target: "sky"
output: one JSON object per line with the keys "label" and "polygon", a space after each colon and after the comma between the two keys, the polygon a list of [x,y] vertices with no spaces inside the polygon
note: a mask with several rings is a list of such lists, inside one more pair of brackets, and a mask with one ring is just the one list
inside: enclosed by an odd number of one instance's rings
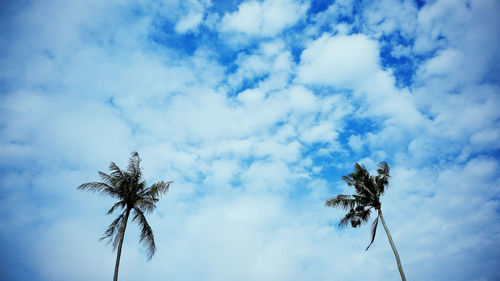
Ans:
{"label": "sky", "polygon": [[391,165],[391,184],[382,199],[382,209],[397,248],[408,280],[500,281],[500,52],[500,2],[495,0],[461,1],[457,0],[415,1],[385,0],[368,1],[232,0],[225,1],[81,0],[1,0],[0,7],[0,279],[44,281],[111,280],[114,271],[115,253],[99,239],[114,217],[105,215],[114,199],[75,189],[82,183],[99,180],[98,171],[106,172],[111,161],[125,168],[132,150],[140,153],[145,181],[171,180],[175,182],[148,219],[154,231],[158,251],[150,262],[139,242],[137,224],[129,223],[125,237],[120,268],[120,280],[253,281],[397,280],[399,276],[392,251],[381,225],[371,249],[364,251],[370,240],[370,223],[355,229],[337,227],[343,210],[324,207],[324,201],[338,194],[353,193],[340,177],[353,171],[353,163],[360,163],[373,173],[381,160]]}

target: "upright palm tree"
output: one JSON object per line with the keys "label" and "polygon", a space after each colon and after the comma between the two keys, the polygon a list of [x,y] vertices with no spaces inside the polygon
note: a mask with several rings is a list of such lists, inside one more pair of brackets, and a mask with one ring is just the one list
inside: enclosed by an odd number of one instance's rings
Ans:
{"label": "upright palm tree", "polygon": [[118,200],[107,213],[108,215],[113,213],[117,208],[121,208],[122,212],[109,226],[100,240],[107,240],[107,243],[113,242],[113,251],[118,248],[113,281],[118,281],[118,272],[125,231],[130,213],[132,212],[133,216],[132,220],[137,222],[141,230],[140,237],[140,241],[146,248],[148,260],[152,258],[156,249],[153,232],[145,217],[145,213],[151,213],[156,207],[155,203],[159,201],[159,196],[166,193],[169,189],[171,181],[161,181],[153,184],[149,187],[146,187],[146,183],[142,178],[142,174],[140,166],[140,158],[137,152],[133,152],[129,160],[129,164],[126,171],[121,170],[113,161],[109,167],[112,173],[108,174],[98,171],[103,182],[91,182],[80,185],[77,189],[101,193],[101,194],[108,195]]}
{"label": "upright palm tree", "polygon": [[379,218],[380,218],[395,256],[399,272],[403,281],[406,281],[398,253],[395,246],[382,214],[381,207],[380,196],[384,194],[389,182],[389,165],[385,162],[380,162],[377,169],[378,175],[374,177],[369,174],[365,167],[356,163],[354,166],[354,172],[341,178],[349,185],[354,187],[356,194],[352,195],[338,195],[326,201],[325,205],[329,207],[339,207],[349,212],[340,221],[339,226],[344,227],[350,222],[351,226],[355,228],[368,221],[372,210],[377,211],[377,216],[372,225],[372,235],[370,243],[366,249],[368,250],[375,238]]}

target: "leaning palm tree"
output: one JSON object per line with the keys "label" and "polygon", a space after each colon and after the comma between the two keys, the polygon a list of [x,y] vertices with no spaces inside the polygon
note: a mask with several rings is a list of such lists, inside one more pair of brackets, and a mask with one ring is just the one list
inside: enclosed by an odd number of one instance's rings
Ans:
{"label": "leaning palm tree", "polygon": [[339,226],[344,227],[350,222],[351,226],[355,228],[368,221],[372,210],[377,211],[377,217],[372,224],[372,235],[370,243],[366,249],[368,250],[375,238],[379,218],[380,218],[395,256],[399,272],[403,281],[406,281],[398,253],[395,246],[382,214],[381,207],[380,196],[384,194],[389,182],[389,165],[385,162],[380,162],[377,169],[378,175],[374,177],[369,174],[365,167],[356,163],[354,166],[354,172],[341,178],[349,185],[355,188],[356,194],[352,195],[338,195],[326,201],[325,205],[329,207],[339,207],[349,212],[340,221]]}
{"label": "leaning palm tree", "polygon": [[152,258],[156,249],[153,232],[145,217],[145,213],[151,213],[156,207],[155,203],[159,201],[159,196],[166,193],[169,189],[171,181],[161,181],[153,184],[149,187],[146,187],[146,183],[142,178],[142,174],[140,166],[140,158],[137,152],[133,152],[129,160],[129,164],[126,171],[122,170],[112,161],[109,167],[112,173],[108,174],[98,171],[103,182],[91,182],[80,185],[77,189],[101,193],[101,194],[108,195],[118,200],[107,213],[108,215],[113,213],[117,208],[121,208],[122,212],[109,226],[100,240],[107,240],[107,243],[113,242],[113,250],[118,249],[113,280],[118,281],[118,272],[125,231],[130,213],[132,212],[133,216],[132,221],[136,221],[140,227],[140,241],[146,248],[146,252],[148,260]]}

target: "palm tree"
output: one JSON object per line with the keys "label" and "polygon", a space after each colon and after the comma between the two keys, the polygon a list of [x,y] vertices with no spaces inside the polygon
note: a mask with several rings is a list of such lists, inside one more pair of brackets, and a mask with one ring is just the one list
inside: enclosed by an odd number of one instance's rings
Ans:
{"label": "palm tree", "polygon": [[341,178],[350,186],[354,186],[356,194],[352,195],[338,195],[326,201],[325,205],[329,207],[339,207],[349,212],[340,221],[339,226],[344,227],[350,222],[351,226],[355,228],[368,221],[372,210],[376,210],[378,214],[372,225],[372,235],[370,243],[366,249],[368,250],[375,238],[379,218],[380,218],[395,256],[400,275],[403,281],[407,281],[406,280],[401,264],[399,256],[388,228],[382,214],[381,207],[380,196],[384,194],[389,182],[389,165],[385,162],[380,162],[377,169],[378,175],[374,177],[369,174],[365,167],[356,163],[354,166],[354,172]]}
{"label": "palm tree", "polygon": [[100,240],[107,240],[107,243],[113,242],[113,251],[118,248],[113,281],[118,281],[118,272],[125,231],[130,213],[132,212],[133,216],[132,221],[136,221],[140,228],[140,241],[146,248],[146,253],[149,261],[156,251],[153,232],[145,217],[145,213],[151,213],[156,207],[155,203],[159,201],[159,196],[166,193],[169,189],[171,181],[161,181],[153,184],[146,188],[146,183],[142,178],[142,174],[140,166],[140,158],[138,152],[133,152],[129,160],[129,164],[126,171],[121,170],[113,161],[108,168],[112,171],[109,175],[99,171],[102,182],[91,182],[82,184],[76,189],[91,191],[110,196],[118,200],[107,213],[108,215],[113,213],[117,208],[121,208],[122,212],[109,226]]}

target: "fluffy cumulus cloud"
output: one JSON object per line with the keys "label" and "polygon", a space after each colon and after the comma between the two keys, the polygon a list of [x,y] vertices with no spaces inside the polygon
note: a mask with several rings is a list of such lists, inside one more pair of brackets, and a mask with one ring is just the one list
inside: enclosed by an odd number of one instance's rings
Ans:
{"label": "fluffy cumulus cloud", "polygon": [[231,13],[227,13],[223,16],[220,29],[224,32],[237,32],[252,36],[273,36],[278,34],[286,28],[293,26],[304,16],[308,8],[308,4],[293,0],[266,0],[264,1],[247,1],[239,4],[237,11]]}
{"label": "fluffy cumulus cloud", "polygon": [[367,79],[373,77],[374,72],[379,71],[379,50],[376,41],[370,40],[367,36],[360,34],[356,34],[348,36],[342,35],[332,36],[324,33],[324,35],[310,43],[301,55],[301,65],[298,71],[300,80],[306,83],[316,83],[336,85],[339,87],[354,87],[356,83],[361,83]]}
{"label": "fluffy cumulus cloud", "polygon": [[80,183],[98,180],[97,170],[105,171],[111,160],[125,167],[131,151],[139,151],[146,181],[174,180],[172,187],[148,219],[155,233],[157,252],[150,262],[138,242],[139,230],[133,221],[126,230],[119,280],[329,280],[394,280],[399,277],[394,258],[382,227],[369,251],[363,251],[370,239],[370,226],[344,229],[337,227],[343,211],[324,207],[324,201],[333,195],[353,192],[340,180],[358,161],[375,173],[378,161],[388,161],[392,171],[391,185],[382,199],[382,207],[409,280],[498,280],[500,217],[500,83],[498,27],[499,1],[402,1],[384,0],[353,4],[349,1],[306,1],[284,0],[244,1],[57,1],[4,1],[0,11],[0,212],[1,280],[109,280],[113,274],[115,253],[98,240],[113,218],[105,215],[113,199],[75,190]]}

